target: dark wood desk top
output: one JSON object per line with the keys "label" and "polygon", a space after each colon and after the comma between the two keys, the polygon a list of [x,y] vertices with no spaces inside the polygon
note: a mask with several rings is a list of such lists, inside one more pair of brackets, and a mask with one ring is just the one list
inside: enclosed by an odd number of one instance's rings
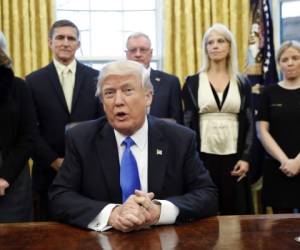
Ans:
{"label": "dark wood desk top", "polygon": [[0,224],[0,250],[13,249],[40,249],[44,250],[51,249],[82,249],[86,250],[91,249],[118,249],[135,250],[144,249],[148,250],[167,249],[197,249],[206,250],[204,249],[255,250],[266,249],[271,250],[288,249],[286,250],[300,249],[300,244],[293,239],[297,236],[300,236],[300,214],[290,214],[286,215],[222,216],[204,219],[188,224],[180,226],[158,226],[151,229],[135,232],[127,233],[123,233],[113,230],[102,233],[88,231],[65,225],[53,222],[43,223],[30,223]]}

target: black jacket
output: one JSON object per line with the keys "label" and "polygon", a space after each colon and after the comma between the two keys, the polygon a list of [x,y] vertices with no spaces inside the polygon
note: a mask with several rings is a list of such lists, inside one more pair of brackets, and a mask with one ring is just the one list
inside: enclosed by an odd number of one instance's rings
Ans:
{"label": "black jacket", "polygon": [[0,87],[1,91],[0,104],[0,115],[1,119],[0,126],[0,151],[2,151],[3,163],[2,167],[0,169],[0,177],[12,184],[18,176],[26,164],[28,160],[33,147],[35,135],[36,135],[36,128],[34,120],[34,112],[31,99],[25,83],[22,79],[15,77],[11,69],[1,66],[0,67]]}
{"label": "black jacket", "polygon": [[[99,213],[108,203],[122,203],[122,193],[120,185],[120,168],[117,145],[113,129],[104,117],[96,120],[85,122],[67,131],[66,140],[66,157],[53,183],[50,193],[50,206],[54,217],[64,222],[85,228]],[[157,199],[166,199],[179,208],[179,214],[175,223],[180,224],[198,218],[216,215],[217,211],[217,192],[208,172],[203,165],[196,150],[195,133],[189,129],[180,125],[149,116],[148,145],[148,192],[154,192]]]}
{"label": "black jacket", "polygon": [[[238,144],[237,148],[240,159],[249,162],[250,160],[252,148],[254,132],[254,125],[252,105],[251,88],[247,78],[239,74],[238,78],[240,97],[241,95],[241,104],[240,111],[238,115],[239,126],[238,139]],[[195,74],[187,77],[182,91],[182,96],[184,104],[184,121],[185,125],[196,131],[199,148],[200,151],[200,142],[199,119],[198,95],[199,79],[199,74]]]}
{"label": "black jacket", "polygon": [[49,166],[52,162],[59,157],[64,157],[65,151],[65,130],[67,124],[74,123],[97,118],[104,114],[99,99],[95,95],[97,79],[99,72],[78,62],[77,63],[72,103],[72,109],[71,114],[68,110],[64,95],[54,63],[53,62],[48,65],[28,75],[26,79],[34,104],[36,118],[38,125],[38,136],[35,144],[35,148],[33,156],[34,163],[32,176],[34,189],[38,191],[43,191],[47,190],[57,172]]}

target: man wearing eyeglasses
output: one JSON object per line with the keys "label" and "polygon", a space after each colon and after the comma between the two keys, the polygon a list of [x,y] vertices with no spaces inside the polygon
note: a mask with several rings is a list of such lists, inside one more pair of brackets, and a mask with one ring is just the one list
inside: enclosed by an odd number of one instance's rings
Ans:
{"label": "man wearing eyeglasses", "polygon": [[76,51],[80,48],[79,31],[77,26],[68,20],[59,20],[54,23],[50,29],[48,39],[48,43],[53,55],[53,61],[43,68],[29,74],[26,78],[34,102],[39,133],[34,152],[33,158],[34,162],[33,169],[33,188],[37,196],[35,220],[48,220],[48,189],[61,165],[64,160],[65,150],[65,130],[76,123],[87,120],[95,119],[104,114],[98,99],[95,97],[96,83],[99,72],[76,61],[75,56]]}
{"label": "man wearing eyeglasses", "polygon": [[143,64],[150,73],[151,82],[154,88],[154,92],[153,99],[150,109],[150,114],[161,118],[165,118],[181,123],[183,122],[182,117],[182,109],[180,83],[177,77],[158,70],[155,70],[150,67],[150,64],[152,57],[153,50],[151,46],[151,42],[150,38],[146,34],[139,32],[130,35],[127,40],[126,49],[126,55],[127,59],[136,61]]}

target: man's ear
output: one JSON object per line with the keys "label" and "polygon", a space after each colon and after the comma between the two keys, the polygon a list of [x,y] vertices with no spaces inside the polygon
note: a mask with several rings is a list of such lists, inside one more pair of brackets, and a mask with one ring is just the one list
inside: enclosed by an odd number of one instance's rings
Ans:
{"label": "man's ear", "polygon": [[153,53],[153,48],[150,49],[151,57],[152,59]]}
{"label": "man's ear", "polygon": [[81,46],[81,43],[79,39],[78,41],[77,48],[78,50]]}
{"label": "man's ear", "polygon": [[52,46],[52,42],[53,44],[52,38],[48,38],[48,45],[50,49]]}
{"label": "man's ear", "polygon": [[153,99],[153,91],[149,90],[147,90],[145,95],[146,101],[147,108],[148,106],[149,108],[151,104]]}

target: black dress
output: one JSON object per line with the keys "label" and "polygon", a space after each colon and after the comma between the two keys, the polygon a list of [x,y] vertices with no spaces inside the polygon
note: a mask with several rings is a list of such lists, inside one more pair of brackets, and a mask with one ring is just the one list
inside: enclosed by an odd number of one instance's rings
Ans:
{"label": "black dress", "polygon": [[[300,134],[299,130],[300,112],[300,89],[291,90],[283,88],[277,84],[267,87],[264,92],[263,91],[259,112],[257,118],[260,121],[267,121],[269,124],[269,132],[277,143],[289,158],[295,158],[300,151]],[[264,205],[283,209],[296,208],[300,208],[300,174],[293,177],[288,177],[279,169],[280,163],[268,155],[266,155],[263,172],[263,184],[262,197]]]}
{"label": "black dress", "polygon": [[0,177],[6,180],[10,185],[6,190],[5,195],[0,197],[0,223],[5,222],[17,222],[30,221],[32,212],[31,210],[32,206],[31,182],[28,165],[27,163],[32,149],[35,135],[35,126],[33,112],[33,107],[24,81],[14,76],[12,71],[4,66],[0,66],[0,115],[1,119],[0,126],[0,150],[2,157],[2,163],[0,167]]}

